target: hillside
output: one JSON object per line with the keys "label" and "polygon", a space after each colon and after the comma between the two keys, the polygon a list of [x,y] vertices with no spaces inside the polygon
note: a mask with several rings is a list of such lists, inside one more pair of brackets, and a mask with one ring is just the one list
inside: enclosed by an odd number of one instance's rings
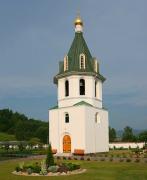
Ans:
{"label": "hillside", "polygon": [[[12,137],[17,139],[15,140],[30,140],[30,139],[35,137],[39,138],[41,142],[46,143],[47,143],[48,131],[48,122],[44,122],[40,120],[30,119],[23,114],[21,114],[17,112],[13,112],[12,110],[7,109],[4,109],[0,110],[0,133],[4,133],[6,134],[13,135]],[[10,135],[9,137],[11,137]]]}

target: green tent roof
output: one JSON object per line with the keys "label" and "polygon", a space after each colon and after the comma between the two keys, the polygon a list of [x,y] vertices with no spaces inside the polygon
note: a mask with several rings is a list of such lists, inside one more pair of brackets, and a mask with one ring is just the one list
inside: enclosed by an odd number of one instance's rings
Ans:
{"label": "green tent roof", "polygon": [[[103,81],[105,81],[105,79],[99,72],[99,68],[97,74],[94,69],[94,58],[92,58],[92,56],[84,39],[83,34],[82,32],[76,32],[75,35],[74,39],[67,55],[68,57],[68,70],[66,71],[64,71],[64,63],[62,60],[59,64],[59,72],[54,78],[54,82],[57,83],[57,79],[63,77],[71,75],[80,74],[96,76],[97,77]],[[85,69],[80,69],[79,62],[80,53],[85,55]]]}

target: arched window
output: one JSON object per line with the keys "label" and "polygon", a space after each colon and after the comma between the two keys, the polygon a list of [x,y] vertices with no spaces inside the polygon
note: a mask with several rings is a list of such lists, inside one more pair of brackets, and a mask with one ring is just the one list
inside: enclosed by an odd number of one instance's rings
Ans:
{"label": "arched window", "polygon": [[65,82],[65,96],[69,96],[69,81],[67,79]]}
{"label": "arched window", "polygon": [[68,70],[68,56],[65,56],[64,59],[64,71]]}
{"label": "arched window", "polygon": [[95,123],[100,124],[101,122],[99,113],[97,112],[95,115]]}
{"label": "arched window", "polygon": [[85,80],[84,79],[80,79],[79,85],[80,95],[85,95]]}
{"label": "arched window", "polygon": [[69,114],[67,113],[65,113],[65,123],[69,123]]}
{"label": "arched window", "polygon": [[80,69],[85,69],[85,55],[84,54],[80,54],[80,62],[79,60],[80,64]]}

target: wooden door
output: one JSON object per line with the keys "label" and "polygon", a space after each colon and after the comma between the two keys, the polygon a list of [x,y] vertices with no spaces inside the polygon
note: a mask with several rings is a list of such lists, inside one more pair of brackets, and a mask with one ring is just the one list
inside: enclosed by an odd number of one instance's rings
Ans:
{"label": "wooden door", "polygon": [[71,139],[69,135],[65,135],[63,138],[63,152],[66,153],[70,153],[71,151]]}

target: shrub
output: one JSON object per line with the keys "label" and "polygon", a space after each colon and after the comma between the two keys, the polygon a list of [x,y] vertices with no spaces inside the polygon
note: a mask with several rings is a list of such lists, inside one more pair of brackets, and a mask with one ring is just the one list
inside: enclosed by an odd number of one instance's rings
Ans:
{"label": "shrub", "polygon": [[46,175],[47,173],[46,165],[45,160],[42,160],[41,163],[41,169],[40,174],[42,175]]}
{"label": "shrub", "polygon": [[144,158],[147,158],[147,154],[144,154]]}
{"label": "shrub", "polygon": [[77,160],[76,156],[75,158],[74,156],[74,160]]}
{"label": "shrub", "polygon": [[137,163],[140,162],[140,159],[135,159],[136,164]]}
{"label": "shrub", "polygon": [[54,158],[52,153],[51,144],[49,144],[47,152],[46,163],[47,169],[49,166],[53,166],[54,164]]}
{"label": "shrub", "polygon": [[105,161],[105,158],[102,158],[99,160],[104,161]]}
{"label": "shrub", "polygon": [[64,165],[69,169],[67,170],[72,171],[80,168],[80,165],[75,164],[71,163],[68,163]]}
{"label": "shrub", "polygon": [[37,162],[33,167],[33,172],[36,173],[40,173],[41,169],[41,168],[38,164]]}
{"label": "shrub", "polygon": [[15,171],[18,172],[22,170],[19,166],[16,166]]}
{"label": "shrub", "polygon": [[112,153],[111,155],[112,159],[114,156]]}
{"label": "shrub", "polygon": [[28,167],[27,172],[29,175],[33,173],[31,172],[33,172],[31,168],[29,168]]}
{"label": "shrub", "polygon": [[127,162],[131,162],[131,159],[127,158],[126,161]]}
{"label": "shrub", "polygon": [[66,160],[66,157],[63,157],[63,160]]}
{"label": "shrub", "polygon": [[109,161],[113,161],[113,158],[110,158]]}
{"label": "shrub", "polygon": [[48,172],[51,172],[56,173],[58,171],[59,167],[60,166],[51,166],[48,168]]}
{"label": "shrub", "polygon": [[61,165],[60,167],[59,165],[58,172],[62,173],[63,172],[67,173],[68,169],[69,170],[65,165]]}
{"label": "shrub", "polygon": [[123,158],[126,158],[127,157],[124,153],[123,156]]}
{"label": "shrub", "polygon": [[87,161],[90,161],[90,158],[87,158]]}

